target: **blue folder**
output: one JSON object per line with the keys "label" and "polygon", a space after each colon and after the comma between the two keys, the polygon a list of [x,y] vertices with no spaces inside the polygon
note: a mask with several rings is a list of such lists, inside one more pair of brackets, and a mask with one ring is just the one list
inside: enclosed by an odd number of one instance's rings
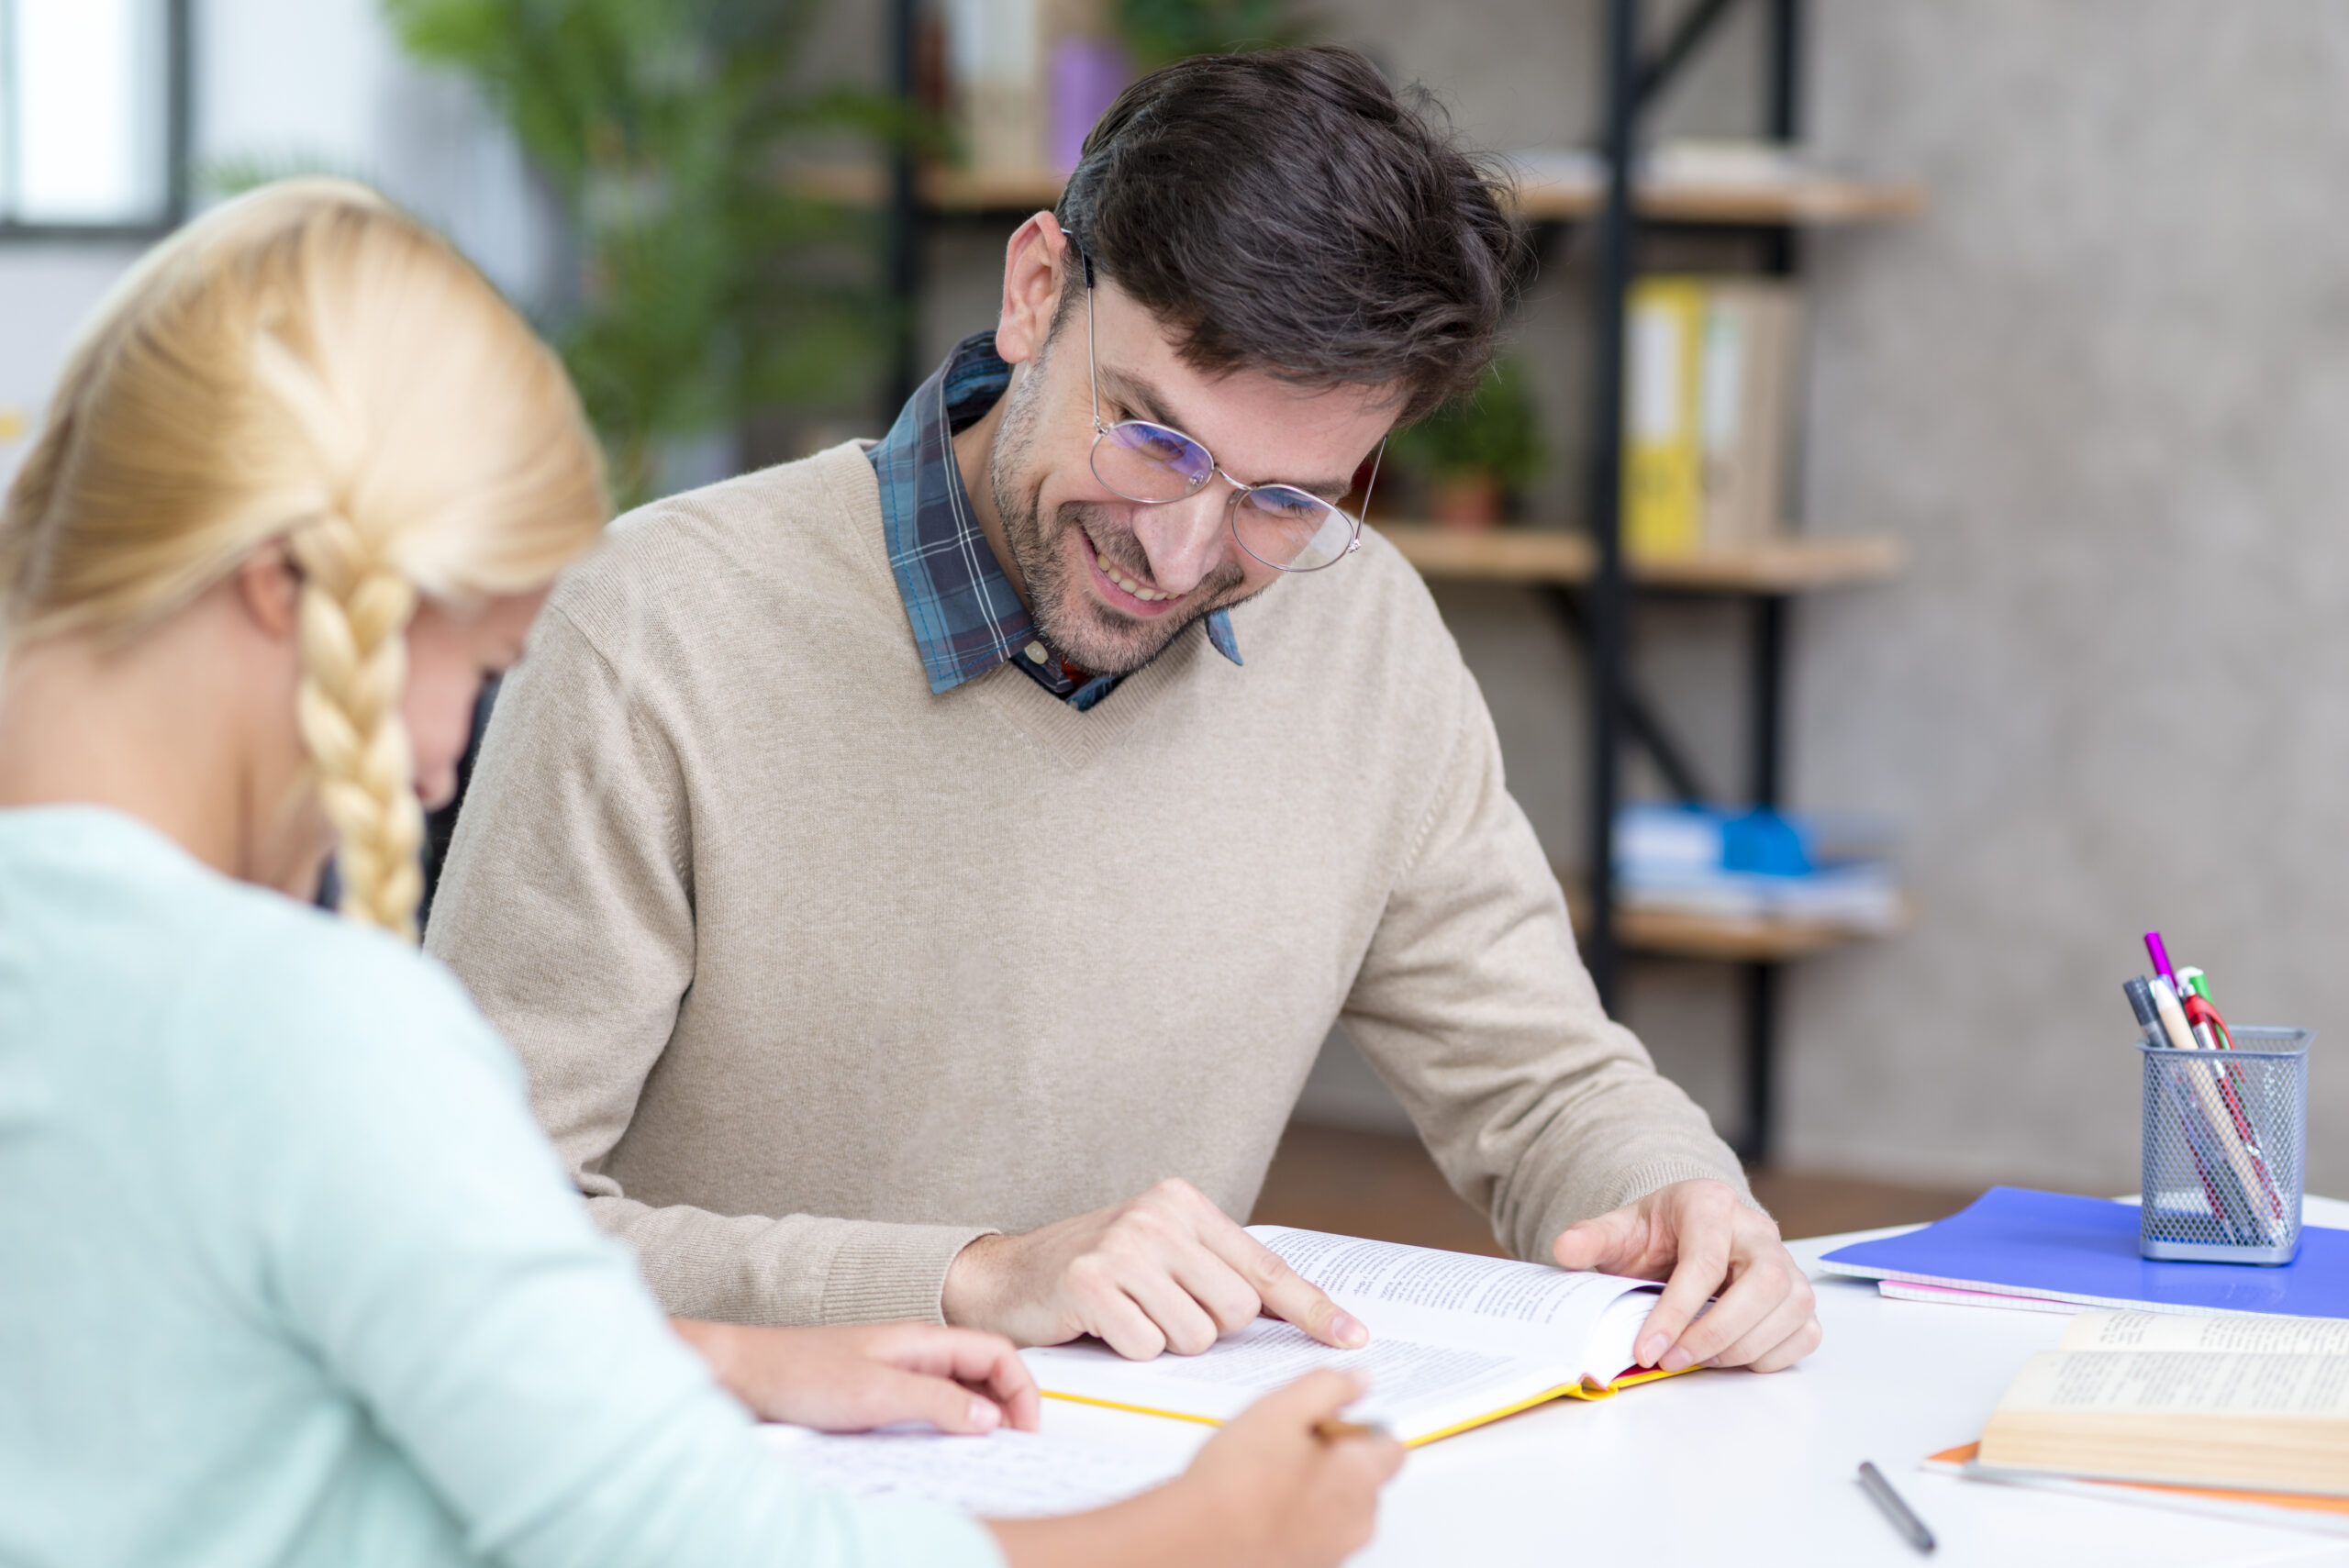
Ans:
{"label": "blue folder", "polygon": [[2304,1225],[2298,1259],[2283,1266],[2148,1261],[2138,1256],[2139,1210],[2133,1206],[2096,1198],[1999,1186],[1991,1189],[1960,1214],[1906,1235],[1849,1245],[1823,1256],[1824,1268],[1844,1275],[2024,1294],[2094,1306],[2171,1312],[2237,1312],[2349,1318],[2349,1230]]}

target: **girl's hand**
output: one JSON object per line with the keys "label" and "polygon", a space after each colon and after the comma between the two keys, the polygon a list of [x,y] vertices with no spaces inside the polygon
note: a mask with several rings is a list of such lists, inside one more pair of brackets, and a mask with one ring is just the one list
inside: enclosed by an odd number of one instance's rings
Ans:
{"label": "girl's hand", "polygon": [[1229,1424],[1198,1452],[1186,1473],[1162,1487],[1094,1512],[1052,1518],[989,1522],[1013,1568],[1093,1568],[1108,1562],[1130,1568],[1333,1568],[1372,1539],[1380,1489],[1400,1466],[1405,1451],[1390,1438],[1363,1435],[1323,1437],[1319,1430],[1364,1393],[1362,1385],[1347,1373],[1321,1369],[1266,1396]]}
{"label": "girl's hand", "polygon": [[992,1333],[911,1322],[814,1328],[762,1328],[673,1318],[673,1328],[707,1361],[721,1385],[762,1418],[838,1431],[863,1430],[910,1420],[958,1434],[985,1433],[1003,1424],[1033,1431],[1040,1422],[1039,1396],[1032,1378],[1009,1340]]}

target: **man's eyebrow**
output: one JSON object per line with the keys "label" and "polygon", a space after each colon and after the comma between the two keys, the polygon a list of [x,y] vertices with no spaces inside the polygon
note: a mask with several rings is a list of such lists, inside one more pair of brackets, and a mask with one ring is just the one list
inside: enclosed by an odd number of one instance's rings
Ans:
{"label": "man's eyebrow", "polygon": [[[1187,433],[1192,427],[1170,410],[1154,386],[1144,378],[1112,367],[1101,367],[1099,372],[1105,394],[1149,421]],[[1257,484],[1279,483],[1336,503],[1353,489],[1352,475],[1343,478],[1315,481],[1284,480],[1264,480],[1249,482]]]}

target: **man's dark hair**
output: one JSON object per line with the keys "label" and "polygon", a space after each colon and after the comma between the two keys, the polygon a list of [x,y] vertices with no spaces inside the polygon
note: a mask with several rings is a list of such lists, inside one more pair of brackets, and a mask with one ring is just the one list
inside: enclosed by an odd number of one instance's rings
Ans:
{"label": "man's dark hair", "polygon": [[1517,295],[1525,247],[1498,179],[1453,143],[1431,98],[1415,88],[1406,102],[1357,51],[1320,46],[1194,58],[1159,71],[1125,90],[1091,131],[1054,214],[1096,264],[1172,331],[1184,360],[1210,373],[1249,368],[1309,385],[1399,384],[1406,422],[1475,384],[1492,360],[1500,322]]}

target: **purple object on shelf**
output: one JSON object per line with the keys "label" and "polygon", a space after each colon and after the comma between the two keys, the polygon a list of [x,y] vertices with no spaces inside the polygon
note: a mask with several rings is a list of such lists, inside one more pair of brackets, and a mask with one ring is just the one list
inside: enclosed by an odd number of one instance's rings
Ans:
{"label": "purple object on shelf", "polygon": [[1052,172],[1064,175],[1075,168],[1087,132],[1132,78],[1125,53],[1115,42],[1072,36],[1056,40],[1052,49],[1049,150]]}

